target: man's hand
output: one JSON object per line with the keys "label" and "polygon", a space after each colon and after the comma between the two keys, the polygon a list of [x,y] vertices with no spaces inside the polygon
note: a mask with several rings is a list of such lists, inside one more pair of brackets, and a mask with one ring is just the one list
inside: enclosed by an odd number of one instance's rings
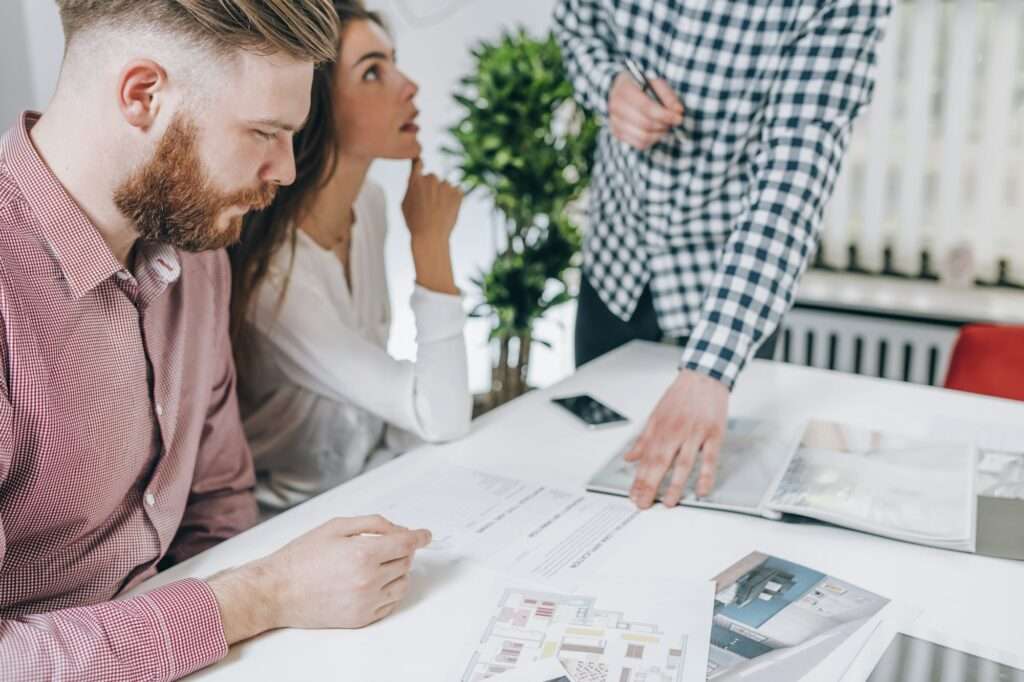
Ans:
{"label": "man's hand", "polygon": [[705,496],[712,491],[720,447],[726,431],[729,391],[723,384],[702,374],[688,370],[682,370],[660,400],[648,421],[640,437],[625,457],[627,461],[638,462],[636,476],[629,496],[639,508],[646,509],[652,505],[661,483],[671,471],[670,484],[663,498],[663,503],[670,507],[678,504],[683,495],[686,483],[700,453],[702,460],[697,487],[697,496]]}
{"label": "man's hand", "polygon": [[613,83],[609,96],[609,126],[612,133],[619,140],[639,150],[646,150],[665,137],[673,127],[680,125],[683,120],[684,107],[671,87],[663,79],[650,79],[651,85],[665,106],[661,106],[647,95],[626,71],[618,75]]}
{"label": "man's hand", "polygon": [[229,644],[246,639],[267,630],[283,627],[308,628],[360,628],[391,614],[408,590],[408,575],[415,552],[430,543],[430,531],[408,529],[393,524],[380,516],[350,518],[336,518],[301,536],[276,552],[264,558],[214,576],[208,581],[219,602],[226,639]]}

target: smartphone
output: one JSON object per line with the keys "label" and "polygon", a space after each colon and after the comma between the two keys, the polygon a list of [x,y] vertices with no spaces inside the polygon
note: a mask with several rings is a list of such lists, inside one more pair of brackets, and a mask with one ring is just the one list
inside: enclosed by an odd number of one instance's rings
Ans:
{"label": "smartphone", "polygon": [[552,402],[564,408],[580,420],[589,428],[596,428],[627,423],[628,419],[623,415],[587,394],[581,394],[559,398],[553,398]]}

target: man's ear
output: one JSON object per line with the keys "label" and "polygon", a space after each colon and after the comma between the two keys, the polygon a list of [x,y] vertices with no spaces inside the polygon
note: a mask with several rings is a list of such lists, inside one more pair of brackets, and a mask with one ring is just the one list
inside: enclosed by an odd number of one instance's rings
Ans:
{"label": "man's ear", "polygon": [[167,85],[167,73],[158,63],[148,59],[136,59],[127,64],[121,72],[118,83],[118,104],[122,114],[130,125],[145,130],[151,126],[156,119],[162,99],[161,95],[165,92]]}

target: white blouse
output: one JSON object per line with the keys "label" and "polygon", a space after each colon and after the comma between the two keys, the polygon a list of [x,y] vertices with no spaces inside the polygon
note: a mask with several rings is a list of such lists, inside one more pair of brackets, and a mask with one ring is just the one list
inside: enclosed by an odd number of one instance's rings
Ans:
{"label": "white blouse", "polygon": [[386,207],[383,189],[367,180],[355,203],[349,262],[352,288],[347,285],[343,266],[334,253],[319,246],[303,230],[298,230],[291,270],[283,298],[281,293],[293,254],[290,242],[279,250],[255,296],[246,332],[252,335],[252,360],[240,384],[239,395],[245,429],[253,452],[258,478],[256,497],[266,509],[285,509],[363,472],[424,440],[434,442],[458,438],[468,431],[471,413],[464,334],[465,316],[460,297],[416,287],[410,301],[415,318],[418,350],[416,362],[394,360],[386,351],[391,317],[385,267]]}

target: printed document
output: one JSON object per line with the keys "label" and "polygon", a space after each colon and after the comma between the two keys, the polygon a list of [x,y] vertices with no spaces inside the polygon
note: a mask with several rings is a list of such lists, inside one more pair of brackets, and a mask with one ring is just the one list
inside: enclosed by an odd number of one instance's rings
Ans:
{"label": "printed document", "polygon": [[365,502],[367,512],[380,513],[397,524],[430,529],[434,540],[428,550],[451,558],[477,561],[507,573],[573,590],[581,577],[589,573],[601,553],[639,513],[627,500],[568,491],[435,461],[424,476],[409,476],[395,488]]}

